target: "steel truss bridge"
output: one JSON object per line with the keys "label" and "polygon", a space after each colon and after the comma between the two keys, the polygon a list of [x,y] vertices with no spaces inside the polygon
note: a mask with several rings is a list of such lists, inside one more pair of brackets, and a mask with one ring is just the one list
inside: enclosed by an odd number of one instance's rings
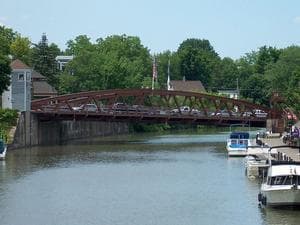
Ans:
{"label": "steel truss bridge", "polygon": [[[36,100],[32,100],[31,109],[32,113],[37,114],[40,120],[44,121],[55,120],[90,120],[113,121],[156,123],[181,123],[200,124],[223,125],[242,123],[249,123],[253,126],[264,127],[267,119],[281,119],[283,115],[282,111],[273,109],[241,100],[237,100],[229,98],[194,92],[174,91],[143,89],[117,89],[115,90],[110,90],[83,92]],[[264,114],[256,113],[261,111],[265,112]]]}

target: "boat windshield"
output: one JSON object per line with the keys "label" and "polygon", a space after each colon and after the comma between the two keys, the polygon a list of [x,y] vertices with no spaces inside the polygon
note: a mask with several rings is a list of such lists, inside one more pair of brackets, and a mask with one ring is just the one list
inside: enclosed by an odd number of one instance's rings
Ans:
{"label": "boat windshield", "polygon": [[230,139],[249,139],[249,135],[250,136],[248,132],[234,132],[230,134]]}
{"label": "boat windshield", "polygon": [[296,175],[289,175],[287,176],[279,176],[269,177],[267,181],[267,184],[270,185],[293,185],[295,184],[300,185],[300,176]]}

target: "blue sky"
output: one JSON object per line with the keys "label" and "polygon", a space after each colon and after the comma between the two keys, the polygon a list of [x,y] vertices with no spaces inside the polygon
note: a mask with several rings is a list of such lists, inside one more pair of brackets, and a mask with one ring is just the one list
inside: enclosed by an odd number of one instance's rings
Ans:
{"label": "blue sky", "polygon": [[300,1],[296,0],[195,0],[154,0],[150,1],[142,0],[87,0],[83,1],[73,0],[0,0],[0,24],[7,26],[30,38],[32,42],[39,42],[42,33],[46,33],[49,41],[58,44],[60,48],[65,49],[67,41],[85,33],[93,41],[100,37],[104,38],[109,35],[122,34],[137,36],[141,39],[142,44],[155,53],[167,50],[176,51],[180,43],[188,38],[208,39],[221,57],[230,57],[236,59],[248,52],[255,50],[264,45],[274,46],[280,48],[292,45],[300,45]]}

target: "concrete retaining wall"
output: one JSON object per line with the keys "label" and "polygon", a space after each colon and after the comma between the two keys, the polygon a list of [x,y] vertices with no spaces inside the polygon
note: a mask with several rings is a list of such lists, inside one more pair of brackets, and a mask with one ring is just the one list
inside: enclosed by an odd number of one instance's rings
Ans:
{"label": "concrete retaining wall", "polygon": [[89,138],[93,137],[114,135],[123,134],[129,133],[129,128],[128,123],[124,122],[115,122],[93,121],[40,121],[36,114],[32,114],[29,112],[23,113],[22,112],[20,116],[18,125],[15,134],[13,143],[9,146],[11,149],[16,148],[20,148],[28,146],[45,145],[51,145],[60,144],[66,141],[74,139]]}

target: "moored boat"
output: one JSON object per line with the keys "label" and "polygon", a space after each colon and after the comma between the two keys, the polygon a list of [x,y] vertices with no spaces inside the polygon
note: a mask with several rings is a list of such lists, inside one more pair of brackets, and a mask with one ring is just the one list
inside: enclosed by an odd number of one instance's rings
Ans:
{"label": "moored boat", "polygon": [[0,141],[0,160],[5,158],[7,149],[7,147],[5,143],[1,138]]}
{"label": "moored boat", "polygon": [[245,158],[245,160],[246,174],[249,179],[253,179],[258,178],[263,176],[269,165],[268,158],[266,155],[262,154],[257,154],[255,155],[247,155]]}
{"label": "moored boat", "polygon": [[247,154],[247,150],[248,146],[251,146],[250,134],[249,132],[239,131],[240,132],[233,131],[235,132],[231,132],[229,138],[227,139],[227,143],[226,147],[229,156],[246,156]]}
{"label": "moored boat", "polygon": [[271,164],[268,169],[267,176],[261,186],[260,192],[258,195],[258,199],[260,203],[266,206],[291,206],[300,205],[300,163],[292,161],[271,161]]}

